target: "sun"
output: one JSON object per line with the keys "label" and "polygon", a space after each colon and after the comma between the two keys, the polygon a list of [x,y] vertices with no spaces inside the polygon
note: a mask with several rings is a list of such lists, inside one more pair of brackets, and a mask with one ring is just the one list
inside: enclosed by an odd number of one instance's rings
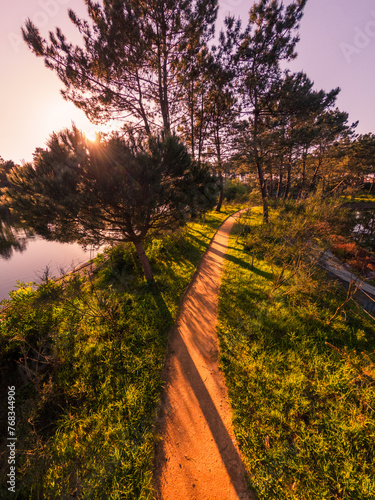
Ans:
{"label": "sun", "polygon": [[85,137],[91,142],[95,142],[98,138],[98,131],[94,130],[89,130],[84,132]]}

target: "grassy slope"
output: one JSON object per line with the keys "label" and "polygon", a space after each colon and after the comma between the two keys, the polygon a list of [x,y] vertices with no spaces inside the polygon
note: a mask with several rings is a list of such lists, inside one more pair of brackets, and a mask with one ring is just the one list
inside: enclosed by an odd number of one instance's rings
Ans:
{"label": "grassy slope", "polygon": [[[260,499],[375,499],[375,406],[374,325],[356,308],[347,308],[346,313],[339,314],[328,324],[338,305],[343,301],[342,292],[323,283],[323,277],[317,275],[310,280],[311,293],[295,292],[280,289],[270,301],[269,293],[276,268],[260,258],[251,265],[252,258],[235,239],[235,234],[230,239],[228,258],[222,285],[219,309],[219,333],[222,367],[225,373],[234,412],[235,431],[250,475],[250,483]],[[259,224],[259,216],[254,209],[253,225]]]}
{"label": "grassy slope", "polygon": [[[225,212],[207,214],[205,225],[195,223],[178,233],[150,243],[147,249],[155,274],[155,285],[148,286],[142,277],[138,262],[133,253],[127,249],[114,249],[109,260],[97,258],[98,270],[92,282],[77,276],[65,285],[49,281],[34,291],[25,287],[14,293],[11,305],[3,314],[0,325],[1,365],[8,373],[4,385],[15,385],[17,394],[17,495],[11,498],[37,498],[60,499],[78,496],[83,499],[144,499],[153,497],[151,486],[155,412],[162,385],[160,377],[168,333],[176,316],[181,297],[214,233],[226,216],[235,210],[228,207]],[[35,376],[33,384],[22,384],[16,367],[22,348],[28,350],[28,357],[37,357],[31,347],[49,357],[47,370],[38,375],[32,360],[28,363]],[[7,456],[5,452],[1,456],[1,487],[6,486]],[[8,498],[4,488],[0,493],[1,498]]]}

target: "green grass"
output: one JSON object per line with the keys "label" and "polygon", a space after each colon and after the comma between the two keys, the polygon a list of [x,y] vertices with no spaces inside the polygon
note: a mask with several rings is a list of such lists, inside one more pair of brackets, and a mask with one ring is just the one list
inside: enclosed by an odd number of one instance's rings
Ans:
{"label": "green grass", "polygon": [[[143,279],[139,263],[131,248],[127,246],[115,248],[96,259],[97,271],[92,279],[76,276],[66,281],[47,281],[34,290],[24,285],[12,293],[8,308],[2,312],[0,327],[1,368],[8,373],[3,381],[4,386],[15,385],[17,397],[17,495],[9,494],[5,488],[8,469],[6,452],[1,453],[1,498],[40,499],[65,499],[78,497],[82,499],[152,499],[152,476],[155,414],[162,387],[161,375],[168,333],[176,316],[181,297],[212,237],[221,223],[236,207],[227,207],[220,213],[208,213],[205,224],[193,223],[176,233],[148,243],[146,249],[155,273],[155,283],[149,286]],[[29,377],[17,367],[26,354],[28,358]],[[31,358],[37,359],[39,351],[44,368],[40,372]],[[6,405],[3,393],[1,419],[5,429]]]}
{"label": "green grass", "polygon": [[[260,499],[328,499],[375,499],[375,347],[374,322],[353,305],[349,305],[332,319],[337,308],[344,300],[343,291],[318,272],[306,279],[306,289],[297,288],[291,281],[273,291],[274,280],[281,268],[272,261],[272,248],[268,247],[267,260],[259,252],[252,263],[252,256],[244,250],[243,238],[236,242],[236,234],[231,236],[219,304],[219,337],[221,349],[221,365],[225,374],[234,415],[235,432],[249,473],[249,484]],[[252,209],[251,228],[260,224],[260,213]],[[276,242],[274,251],[279,255]]]}
{"label": "green grass", "polygon": [[375,201],[375,193],[370,193],[368,191],[364,192],[360,192],[354,195],[354,197],[352,196],[342,196],[340,199],[344,202],[351,203],[370,202],[374,203]]}

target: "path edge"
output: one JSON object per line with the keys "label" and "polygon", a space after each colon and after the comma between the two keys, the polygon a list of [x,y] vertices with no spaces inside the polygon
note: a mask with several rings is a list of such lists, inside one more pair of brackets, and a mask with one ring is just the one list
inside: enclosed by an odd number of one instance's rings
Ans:
{"label": "path edge", "polygon": [[[162,386],[160,393],[160,398],[155,413],[155,422],[153,426],[154,436],[154,452],[152,468],[151,470],[152,474],[152,488],[153,500],[157,500],[157,489],[154,480],[154,475],[157,467],[156,460],[156,450],[159,445],[159,432],[162,429],[161,412],[164,401],[164,397],[166,385],[165,380],[165,375],[167,368],[167,364],[166,362],[170,354],[171,340],[173,333],[178,327],[178,321],[184,301],[186,296],[194,285],[201,268],[204,257],[208,253],[217,234],[227,220],[243,211],[249,209],[246,207],[229,214],[221,223],[213,235],[206,250],[202,255],[196,268],[188,284],[181,297],[178,308],[175,320],[168,332],[167,337],[167,342],[161,374]],[[224,258],[226,257],[226,251]]]}
{"label": "path edge", "polygon": [[168,335],[168,339],[169,341],[170,334],[173,329],[174,328],[181,311],[182,304],[186,296],[194,284],[197,276],[201,268],[204,257],[208,253],[217,234],[226,221],[231,217],[239,213],[245,209],[241,209],[237,211],[230,214],[225,218],[217,229],[212,237],[206,250],[202,255],[196,268],[187,286],[182,295],[180,300],[176,317],[173,327],[172,326]]}

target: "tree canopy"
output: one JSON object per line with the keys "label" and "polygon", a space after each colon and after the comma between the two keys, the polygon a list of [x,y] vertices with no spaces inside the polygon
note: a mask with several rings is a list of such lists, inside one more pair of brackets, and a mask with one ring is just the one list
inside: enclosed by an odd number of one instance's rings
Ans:
{"label": "tree canopy", "polygon": [[46,149],[38,149],[35,153],[33,162],[12,170],[8,178],[11,185],[6,190],[7,205],[14,211],[20,214],[25,222],[45,238],[63,241],[76,241],[84,245],[92,244],[100,245],[106,242],[132,242],[135,246],[141,261],[146,278],[152,280],[152,272],[143,248],[143,242],[147,234],[173,228],[184,222],[194,211],[205,210],[215,201],[215,180],[204,166],[193,163],[183,144],[174,135],[167,135],[163,140],[150,137],[146,145],[131,145],[118,135],[91,143],[78,129],[74,128],[53,134],[48,142]]}
{"label": "tree canopy", "polygon": [[[354,158],[371,174],[372,160],[363,162],[359,153],[351,156],[353,161],[345,163],[353,174],[342,174],[342,165],[331,168],[340,148],[335,148],[335,142],[352,141],[355,125],[348,125],[348,114],[335,107],[339,88],[328,91],[314,89],[314,84],[304,72],[292,73],[285,67],[297,56],[298,30],[307,0],[258,0],[250,7],[248,21],[244,27],[233,17],[227,17],[218,40],[213,40],[219,0],[151,0],[145,3],[134,0],[86,0],[87,18],[82,20],[70,9],[69,16],[82,38],[81,44],[71,44],[59,28],[45,39],[29,19],[23,28],[24,39],[35,54],[44,58],[45,64],[56,73],[64,84],[62,95],[85,112],[91,121],[104,123],[114,119],[129,139],[137,138],[140,142],[153,135],[167,136],[172,131],[177,131],[191,156],[198,163],[206,162],[217,173],[220,192],[217,209],[221,206],[225,171],[236,164],[251,177],[257,177],[258,188],[262,197],[264,221],[268,221],[268,196],[305,196],[321,183],[329,190],[348,183],[348,178],[355,174],[358,181],[363,176],[353,164]],[[341,184],[340,174],[346,178]]]}
{"label": "tree canopy", "polygon": [[83,45],[72,45],[58,27],[55,33],[50,32],[49,41],[43,39],[37,27],[28,19],[22,31],[26,42],[36,55],[44,57],[45,64],[57,73],[65,87],[62,91],[63,97],[82,109],[93,122],[102,122],[111,119],[118,119],[126,123],[128,127],[151,134],[162,128],[167,132],[175,128],[181,117],[180,101],[184,96],[185,91],[178,78],[183,60],[189,60],[193,65],[203,44],[213,36],[218,7],[217,0],[150,0],[143,2],[136,0],[106,0],[101,3],[86,0],[88,19],[81,19],[70,9],[69,16],[83,38]]}
{"label": "tree canopy", "polygon": [[282,80],[281,62],[288,62],[296,57],[295,47],[299,39],[296,33],[307,0],[298,0],[285,7],[283,3],[276,0],[261,0],[250,9],[248,24],[243,33],[237,35],[237,50],[234,58],[237,63],[237,73],[240,83],[240,93],[242,97],[243,109],[246,119],[242,123],[248,131],[251,160],[256,166],[263,203],[263,214],[265,222],[268,222],[268,208],[264,172],[262,144],[261,137],[267,129],[267,118],[272,111]]}

